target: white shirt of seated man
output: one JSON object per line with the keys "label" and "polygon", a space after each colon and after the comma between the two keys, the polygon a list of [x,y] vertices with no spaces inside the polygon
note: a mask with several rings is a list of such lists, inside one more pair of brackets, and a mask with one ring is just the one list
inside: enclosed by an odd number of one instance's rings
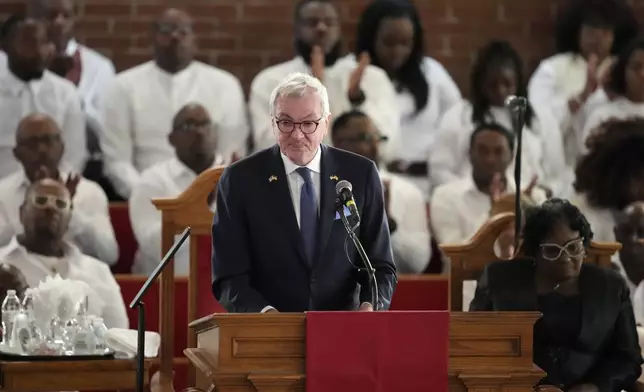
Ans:
{"label": "white shirt of seated man", "polygon": [[129,323],[120,288],[106,264],[81,253],[77,247],[64,239],[71,216],[72,205],[69,192],[65,186],[59,182],[51,179],[43,179],[32,184],[26,194],[24,202],[20,209],[21,222],[24,228],[24,233],[13,238],[10,244],[0,250],[0,260],[18,268],[25,277],[29,286],[36,287],[49,276],[59,275],[64,279],[78,280],[87,283],[102,300],[104,305],[100,314],[108,328],[128,328]]}
{"label": "white shirt of seated man", "polygon": [[[268,111],[272,90],[288,76],[295,73],[309,73],[321,80],[328,91],[331,113],[343,113],[355,108],[363,111],[374,121],[381,133],[389,137],[391,142],[383,152],[383,158],[387,159],[399,132],[401,121],[396,92],[389,78],[383,70],[369,64],[369,57],[364,55],[357,59],[351,54],[340,58],[342,46],[338,9],[331,2],[311,0],[301,2],[296,10],[295,27],[295,48],[297,56],[291,60],[272,66],[261,71],[252,81],[249,98],[249,105],[256,151],[270,147],[275,143],[271,122],[272,113]],[[331,144],[329,136],[323,142]]]}
{"label": "white shirt of seated man", "polygon": [[72,196],[73,204],[69,226],[65,238],[79,247],[80,251],[113,266],[118,258],[119,251],[110,217],[107,197],[98,184],[73,174],[60,162],[65,148],[59,127],[49,116],[41,114],[32,114],[24,118],[20,123],[15,136],[16,146],[13,153],[23,167],[0,181],[0,246],[6,246],[14,236],[23,232],[20,214],[20,207],[24,201],[26,192],[32,182],[44,178],[52,178],[58,180],[67,187]]}
{"label": "white shirt of seated man", "polygon": [[198,102],[208,109],[213,122],[219,130],[219,153],[227,158],[233,155],[244,156],[246,152],[246,145],[250,132],[243,90],[238,79],[228,72],[193,59],[196,52],[196,41],[191,17],[182,11],[172,9],[166,11],[157,22],[155,34],[155,60],[143,64],[120,73],[101,101],[102,117],[104,124],[100,140],[105,164],[105,173],[121,196],[128,198],[139,179],[142,171],[158,163],[174,157],[174,151],[167,139],[167,128],[176,112],[189,102]]}
{"label": "white shirt of seated man", "polygon": [[[48,51],[48,42],[45,26],[40,22],[30,18],[12,17],[5,24],[6,28],[12,31],[4,48],[7,57],[8,67],[0,67],[0,116],[3,120],[0,126],[0,178],[7,176],[20,168],[12,153],[15,143],[15,135],[19,122],[26,116],[34,112],[47,114],[56,122],[61,130],[62,138],[67,146],[62,159],[64,163],[77,172],[82,172],[87,157],[85,119],[81,107],[81,101],[74,85],[69,81],[45,70],[45,57]],[[24,57],[24,53],[37,53],[36,57]]]}
{"label": "white shirt of seated man", "polygon": [[[431,241],[426,211],[425,197],[416,185],[404,177],[387,172],[384,168],[379,168],[380,177],[383,183],[385,202],[396,268],[399,273],[422,273],[427,267],[431,257]],[[334,145],[338,148],[352,152],[378,162],[380,147],[385,138],[378,131],[374,123],[365,113],[358,111],[351,111],[337,116],[331,130],[331,137]]]}
{"label": "white shirt of seated man", "polygon": [[[188,104],[179,111],[174,118],[171,131],[168,136],[169,142],[174,148],[175,156],[165,161],[158,163],[147,169],[142,173],[139,181],[133,189],[129,202],[129,213],[132,227],[139,246],[133,267],[133,273],[149,275],[161,260],[161,239],[162,227],[161,214],[151,202],[152,199],[177,197],[193,183],[199,174],[210,168],[223,165],[225,161],[215,155],[218,133],[206,108],[199,104]],[[175,256],[175,275],[184,276],[189,274],[190,239],[188,239]],[[214,189],[209,199],[209,204],[214,211]]]}
{"label": "white shirt of seated man", "polygon": [[[469,157],[472,167],[472,176],[439,186],[434,192],[430,206],[431,227],[438,244],[457,244],[467,242],[490,217],[494,197],[517,192],[511,173],[508,169],[512,160],[514,140],[513,134],[501,127],[480,127],[473,134]],[[530,196],[535,203],[540,204],[547,199],[545,192],[538,188],[532,188],[535,178],[522,180],[522,192],[526,189],[530,189]],[[474,297],[476,281],[464,281],[463,310],[469,309],[469,304]]]}

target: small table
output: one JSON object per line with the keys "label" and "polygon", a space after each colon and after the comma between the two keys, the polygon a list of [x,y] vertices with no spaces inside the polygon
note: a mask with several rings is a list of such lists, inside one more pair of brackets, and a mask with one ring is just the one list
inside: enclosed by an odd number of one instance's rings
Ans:
{"label": "small table", "polygon": [[[22,391],[39,392],[76,391],[80,390],[84,391],[99,390],[107,391],[122,390],[131,390],[136,388],[136,359],[109,359],[107,360],[68,361],[37,361],[29,362],[7,361],[0,361],[0,391],[10,391],[15,392]],[[149,371],[152,361],[146,361],[144,379],[147,384],[149,378]]]}

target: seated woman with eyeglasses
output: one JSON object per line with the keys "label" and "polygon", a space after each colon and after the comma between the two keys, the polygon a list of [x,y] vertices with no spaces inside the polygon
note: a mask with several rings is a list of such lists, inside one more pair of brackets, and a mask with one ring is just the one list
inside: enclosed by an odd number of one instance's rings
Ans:
{"label": "seated woman with eyeglasses", "polygon": [[556,198],[547,201],[540,206],[529,208],[526,212],[522,249],[525,258],[489,264],[478,282],[475,297],[470,306],[470,311],[540,311],[543,315],[534,326],[533,362],[548,374],[539,384],[553,385],[570,392],[618,392],[631,389],[640,374],[642,362],[629,291],[624,281],[615,271],[583,263],[584,258],[593,236],[590,226],[581,212],[566,200]]}

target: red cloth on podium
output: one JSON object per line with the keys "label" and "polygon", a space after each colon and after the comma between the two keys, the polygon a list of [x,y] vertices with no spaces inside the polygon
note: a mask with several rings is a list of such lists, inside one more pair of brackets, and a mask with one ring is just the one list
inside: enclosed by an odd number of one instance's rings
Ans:
{"label": "red cloth on podium", "polygon": [[306,312],[306,392],[416,392],[420,391],[447,392],[448,386],[449,311],[403,312],[390,311],[386,312]]}

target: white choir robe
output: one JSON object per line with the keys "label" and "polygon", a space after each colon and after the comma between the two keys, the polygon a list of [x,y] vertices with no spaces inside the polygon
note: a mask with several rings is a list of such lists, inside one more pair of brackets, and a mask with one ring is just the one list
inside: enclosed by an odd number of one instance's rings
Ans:
{"label": "white choir robe", "polygon": [[[577,117],[583,116],[581,110],[574,114],[569,111],[568,101],[579,96],[583,91],[586,85],[588,66],[586,59],[578,53],[561,53],[543,60],[533,74],[528,85],[528,98],[537,110],[547,112],[557,120],[564,140],[564,146],[568,163],[572,165],[579,154],[577,136],[575,132],[576,123],[584,120]],[[612,58],[606,58],[597,68],[597,76],[602,75],[608,70],[612,62]],[[592,104],[592,100],[588,99],[587,104]]]}
{"label": "white choir robe", "polygon": [[[430,205],[430,215],[432,232],[438,244],[460,244],[468,242],[487,220],[489,220],[492,203],[490,195],[484,193],[477,188],[472,177],[470,176],[441,185],[435,189]],[[463,311],[468,311],[470,303],[474,297],[476,286],[476,281],[464,281],[463,292]],[[543,190],[535,188],[531,196],[535,203],[540,204],[546,200],[546,195]],[[514,193],[516,188],[509,173],[507,173],[507,193]],[[446,260],[446,267],[449,271],[449,260]],[[528,185],[529,180],[523,184],[523,188]]]}
{"label": "white choir robe", "polygon": [[40,113],[50,116],[56,123],[60,129],[65,148],[63,162],[77,172],[81,173],[84,169],[87,154],[85,120],[81,107],[81,101],[74,85],[70,82],[48,71],[44,72],[42,78],[25,83],[10,72],[8,67],[0,68],[0,117],[2,121],[0,125],[0,178],[6,177],[14,172],[22,169],[19,163],[15,158],[12,151],[15,146],[17,127],[21,120],[29,114]]}
{"label": "white choir robe", "polygon": [[578,147],[581,154],[585,154],[588,150],[585,144],[588,138],[598,126],[607,121],[613,119],[623,120],[635,117],[644,118],[644,103],[639,103],[633,102],[624,97],[617,97],[610,101],[604,94],[601,104],[597,100],[594,106],[594,110],[588,112],[587,120],[583,124],[583,128],[578,139],[580,143]]}
{"label": "white choir robe", "polygon": [[95,127],[100,127],[102,123],[100,115],[100,100],[114,80],[116,76],[115,68],[110,60],[98,52],[92,49],[80,44],[74,39],[70,40],[66,49],[67,56],[73,56],[77,50],[80,52],[82,69],[79,83],[77,87],[83,104],[83,109],[88,121]]}
{"label": "white choir robe", "polygon": [[[162,246],[162,227],[161,212],[151,203],[151,199],[162,198],[173,198],[178,196],[190,186],[198,176],[175,157],[156,164],[145,170],[136,184],[128,201],[130,221],[138,244],[138,249],[136,254],[132,273],[149,275],[157,266],[161,259]],[[188,239],[175,256],[175,275],[186,277],[189,273],[190,239]],[[223,159],[217,158],[212,167],[224,165]]]}
{"label": "white choir robe", "polygon": [[106,264],[89,256],[84,254],[72,243],[66,243],[67,249],[66,253],[62,258],[44,256],[30,252],[25,248],[13,237],[8,245],[0,249],[0,259],[4,263],[15,266],[21,271],[30,287],[36,287],[48,277],[59,274],[61,278],[81,281],[86,283],[92,290],[89,296],[90,311],[96,311],[96,303],[102,304],[96,315],[103,318],[107,328],[129,328],[129,322],[120,288],[109,268]]}
{"label": "white choir robe", "polygon": [[[75,39],[71,39],[66,47],[65,54],[73,57],[78,50],[80,53],[82,70],[80,79],[77,89],[80,96],[84,113],[87,121],[94,129],[99,130],[102,122],[100,118],[100,99],[116,76],[115,69],[111,61],[106,57],[94,50],[78,43]],[[0,52],[0,69],[7,66],[6,53]]]}
{"label": "white choir robe", "polygon": [[226,157],[236,153],[242,156],[246,154],[246,143],[250,133],[243,90],[238,79],[228,72],[194,60],[187,68],[175,74],[169,74],[158,67],[153,60],[118,74],[114,83],[103,98],[101,103],[103,126],[100,140],[105,164],[105,173],[121,196],[128,198],[133,188],[139,180],[141,172],[157,163],[165,161],[176,155],[167,138],[172,128],[172,121],[177,112],[188,103],[199,103],[207,109],[218,132],[218,153]]}
{"label": "white choir robe", "polygon": [[397,229],[391,236],[391,240],[395,263],[398,273],[407,273],[418,274],[423,272],[428,266],[431,256],[431,238],[427,219],[425,198],[419,189],[412,183],[401,176],[379,169],[381,181],[389,181],[389,209],[392,219],[397,223]]}
{"label": "white choir robe", "polygon": [[[381,133],[389,137],[389,141],[383,151],[383,160],[388,161],[390,156],[389,152],[395,145],[400,130],[400,114],[398,109],[394,87],[385,72],[379,68],[371,65],[366,68],[361,83],[361,87],[366,99],[359,107],[353,107],[348,98],[349,78],[352,72],[358,66],[354,55],[348,55],[337,60],[335,64],[325,69],[324,82],[328,92],[331,112],[331,119],[353,109],[361,110],[371,118]],[[270,113],[270,97],[273,89],[289,75],[295,73],[311,73],[310,66],[300,57],[296,57],[291,60],[264,69],[253,79],[250,90],[249,101],[250,116],[252,123],[255,150],[258,151],[274,145],[276,141],[272,126],[272,113]],[[329,133],[323,143],[331,144]]]}
{"label": "white choir robe", "polygon": [[[458,87],[444,67],[437,61],[429,57],[425,57],[421,66],[429,87],[428,103],[420,112],[416,112],[416,106],[413,96],[406,90],[399,91],[397,97],[401,115],[401,123],[399,141],[393,146],[395,150],[391,152],[391,159],[412,163],[426,163],[430,152],[435,143],[442,117],[451,107],[461,102],[462,96]],[[426,200],[429,201],[431,192],[431,185],[428,177],[422,177],[403,175],[421,189]]]}
{"label": "white choir robe", "polygon": [[[81,177],[73,199],[73,208],[66,237],[67,240],[75,244],[83,253],[93,257],[109,265],[116,265],[119,255],[119,250],[109,213],[109,206],[107,196],[101,187],[94,182]],[[25,195],[30,185],[30,183],[22,169],[0,181],[0,247],[8,244],[14,236],[23,233],[23,228],[19,214],[20,206],[24,203]],[[68,178],[69,172],[65,171],[60,173],[64,179]]]}
{"label": "white choir robe", "polygon": [[[476,126],[472,121],[472,107],[470,103],[463,100],[444,115],[439,133],[429,156],[430,181],[434,187],[455,180],[471,176],[471,166],[469,158],[470,138]],[[522,167],[522,178],[529,182],[536,174],[540,184],[550,187],[556,196],[570,177],[572,169],[565,163],[562,140],[555,121],[551,118],[535,111],[531,129],[526,125],[523,130]],[[504,107],[492,107],[489,112],[488,121],[497,123],[512,131],[512,121],[509,111]],[[509,170],[514,171],[514,163]]]}

